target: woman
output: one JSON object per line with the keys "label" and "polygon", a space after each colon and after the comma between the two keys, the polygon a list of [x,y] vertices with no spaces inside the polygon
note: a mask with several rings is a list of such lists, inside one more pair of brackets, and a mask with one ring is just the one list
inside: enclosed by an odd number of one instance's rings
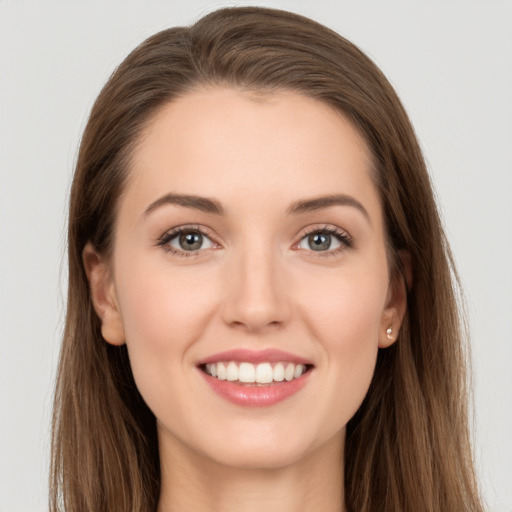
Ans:
{"label": "woman", "polygon": [[98,97],[83,136],[72,189],[69,222],[69,282],[68,311],[55,400],[52,481],[52,510],[61,498],[66,510],[297,510],[399,511],[481,510],[472,467],[467,427],[464,358],[450,253],[440,223],[423,159],[409,121],[394,91],[375,65],[348,41],[317,23],[293,14],[259,8],[236,8],[210,13],[191,27],[166,30],[147,40],[122,63]]}

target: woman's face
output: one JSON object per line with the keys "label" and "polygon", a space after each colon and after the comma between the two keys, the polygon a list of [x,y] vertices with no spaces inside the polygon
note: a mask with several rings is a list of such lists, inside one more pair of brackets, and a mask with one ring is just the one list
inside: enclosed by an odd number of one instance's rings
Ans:
{"label": "woman's face", "polygon": [[392,343],[385,334],[388,326],[398,330],[403,302],[399,287],[390,284],[382,211],[377,190],[371,178],[371,160],[364,140],[346,119],[323,103],[289,92],[251,94],[234,89],[214,88],[192,92],[164,107],[150,123],[135,151],[125,192],[120,199],[112,261],[88,264],[95,303],[103,322],[103,336],[114,345],[126,342],[136,384],[156,417],[161,447],[175,453],[184,451],[226,465],[242,467],[279,467],[296,462],[328,446],[341,448],[346,424],[361,404],[371,381],[378,349]]}

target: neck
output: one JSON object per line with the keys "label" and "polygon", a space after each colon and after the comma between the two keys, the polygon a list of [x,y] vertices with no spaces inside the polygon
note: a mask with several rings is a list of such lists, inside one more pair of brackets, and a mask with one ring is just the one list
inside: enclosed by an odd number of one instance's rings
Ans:
{"label": "neck", "polygon": [[254,512],[264,510],[268,512],[304,512],[314,510],[327,510],[335,512],[343,512],[343,437],[339,435],[328,443],[300,460],[285,467],[260,469],[231,467],[219,464],[196,453],[192,453],[181,443],[160,447],[161,463],[161,491],[158,512],[177,512],[185,510],[193,510],[197,512]]}

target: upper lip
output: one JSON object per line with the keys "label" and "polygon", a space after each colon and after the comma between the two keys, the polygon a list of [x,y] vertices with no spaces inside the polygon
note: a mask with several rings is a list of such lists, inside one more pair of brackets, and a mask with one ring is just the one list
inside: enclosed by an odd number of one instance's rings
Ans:
{"label": "upper lip", "polygon": [[312,365],[311,361],[291,353],[277,349],[266,349],[257,351],[248,349],[235,349],[217,353],[200,360],[197,364],[199,366],[224,361],[248,362],[255,364],[265,362],[289,362],[299,364]]}

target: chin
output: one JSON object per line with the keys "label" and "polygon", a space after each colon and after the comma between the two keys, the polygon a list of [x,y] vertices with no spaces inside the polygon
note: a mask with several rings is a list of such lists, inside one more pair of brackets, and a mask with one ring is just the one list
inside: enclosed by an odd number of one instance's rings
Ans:
{"label": "chin", "polygon": [[238,436],[231,435],[227,438],[213,442],[211,438],[204,441],[206,450],[202,453],[213,462],[226,467],[248,470],[277,470],[296,465],[318,454],[323,453],[325,448],[331,453],[333,449],[339,449],[341,457],[344,435],[344,429],[336,432],[334,436],[326,432],[321,435],[314,436],[307,433],[306,429],[297,429],[291,432],[290,428],[273,430],[269,428],[256,431],[246,430]]}
{"label": "chin", "polygon": [[223,466],[244,470],[275,470],[282,469],[297,463],[303,458],[307,457],[308,451],[304,447],[298,446],[271,445],[265,442],[264,445],[260,442],[241,445],[232,445],[229,450],[224,450],[220,453],[215,453],[209,454],[212,460]]}

